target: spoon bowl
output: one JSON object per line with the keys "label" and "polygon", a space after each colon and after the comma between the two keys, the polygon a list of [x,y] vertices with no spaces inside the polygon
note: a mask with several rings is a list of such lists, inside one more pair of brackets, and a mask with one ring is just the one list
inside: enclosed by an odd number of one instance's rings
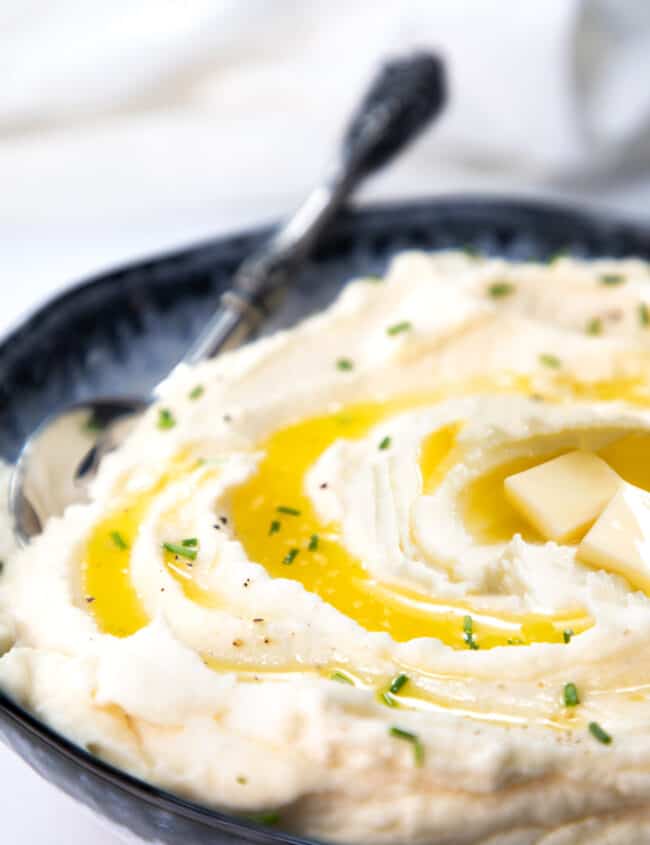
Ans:
{"label": "spoon bowl", "polygon": [[14,517],[14,530],[19,541],[24,545],[34,535],[40,533],[49,516],[61,515],[68,505],[85,501],[88,497],[88,483],[102,457],[122,440],[150,402],[136,397],[115,397],[89,400],[72,405],[64,411],[46,419],[25,443],[13,470],[9,491],[9,504]]}

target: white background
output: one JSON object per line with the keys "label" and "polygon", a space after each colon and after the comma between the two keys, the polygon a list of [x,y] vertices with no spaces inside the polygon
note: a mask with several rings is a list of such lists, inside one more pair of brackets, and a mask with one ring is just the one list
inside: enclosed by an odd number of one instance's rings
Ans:
{"label": "white background", "polygon": [[[452,91],[451,106],[437,127],[365,191],[365,199],[429,195],[461,191],[510,193],[560,198],[608,209],[638,220],[650,221],[650,5],[639,0],[550,0],[527,4],[516,0],[362,0],[358,2],[303,0],[104,0],[0,0],[0,332],[37,304],[80,277],[136,257],[270,219],[289,211],[322,173],[346,114],[379,56],[415,45],[441,47],[448,61]],[[39,779],[0,746],[0,839],[8,845],[115,845],[118,839]]]}

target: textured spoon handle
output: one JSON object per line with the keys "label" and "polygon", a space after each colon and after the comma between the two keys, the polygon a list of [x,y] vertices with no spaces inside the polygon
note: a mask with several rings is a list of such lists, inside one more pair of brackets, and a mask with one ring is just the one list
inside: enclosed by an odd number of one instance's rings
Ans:
{"label": "textured spoon handle", "polygon": [[287,223],[255,254],[245,261],[235,275],[231,289],[223,295],[220,308],[183,360],[190,364],[212,357],[220,351],[238,344],[252,331],[279,300],[318,238],[360,182],[385,164],[415,137],[444,106],[446,93],[443,65],[437,57],[427,53],[417,53],[406,58],[394,60],[383,67],[367,92],[344,134],[337,163],[329,179],[311,193]]}

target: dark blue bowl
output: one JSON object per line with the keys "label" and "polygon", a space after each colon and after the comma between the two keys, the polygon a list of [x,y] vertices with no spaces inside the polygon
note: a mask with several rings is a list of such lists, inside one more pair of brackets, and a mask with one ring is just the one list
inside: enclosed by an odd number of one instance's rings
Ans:
{"label": "dark blue bowl", "polygon": [[[210,313],[239,263],[269,234],[268,230],[257,230],[131,265],[82,283],[44,306],[0,344],[0,456],[14,460],[25,437],[49,414],[82,398],[106,394],[146,393],[182,355]],[[581,257],[650,257],[650,230],[565,208],[538,204],[466,198],[428,201],[373,208],[344,215],[298,279],[294,290],[267,330],[285,326],[330,302],[346,281],[353,276],[381,273],[393,254],[405,249],[436,250],[458,246],[513,259],[544,260],[562,250]],[[190,803],[131,777],[84,752],[0,694],[0,737],[41,775],[101,815],[147,840],[171,845],[243,841],[301,843],[306,841],[275,828],[267,828]]]}

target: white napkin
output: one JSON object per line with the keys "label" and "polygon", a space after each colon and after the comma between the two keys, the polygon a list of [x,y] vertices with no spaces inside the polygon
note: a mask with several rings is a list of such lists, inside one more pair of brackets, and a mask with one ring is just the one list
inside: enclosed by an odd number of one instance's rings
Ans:
{"label": "white napkin", "polygon": [[242,131],[280,113],[282,128],[289,133],[310,109],[318,110],[320,123],[335,126],[374,63],[385,53],[418,45],[441,49],[448,61],[453,93],[450,109],[436,140],[468,159],[554,168],[582,166],[621,151],[647,134],[650,115],[650,4],[636,0],[554,0],[533,3],[516,0],[437,0],[329,2],[310,0],[115,0],[108,4],[98,0],[5,0],[0,11],[0,50],[3,84],[0,88],[0,130],[8,137],[41,135],[44,129],[68,127],[78,133],[95,132],[107,123],[138,123],[141,132],[155,132],[158,118],[202,117],[207,123],[240,120]]}
{"label": "white napkin", "polygon": [[[4,0],[0,5],[0,172],[0,231],[11,246],[14,273],[29,279],[41,272],[42,257],[61,251],[60,278],[68,278],[110,261],[287,212],[322,172],[345,118],[378,62],[386,56],[415,47],[436,48],[447,58],[451,104],[436,126],[368,188],[366,196],[394,197],[457,190],[536,190],[604,200],[619,188],[626,169],[650,159],[650,3],[639,0],[198,0]],[[631,184],[641,210],[648,204],[637,180]]]}

